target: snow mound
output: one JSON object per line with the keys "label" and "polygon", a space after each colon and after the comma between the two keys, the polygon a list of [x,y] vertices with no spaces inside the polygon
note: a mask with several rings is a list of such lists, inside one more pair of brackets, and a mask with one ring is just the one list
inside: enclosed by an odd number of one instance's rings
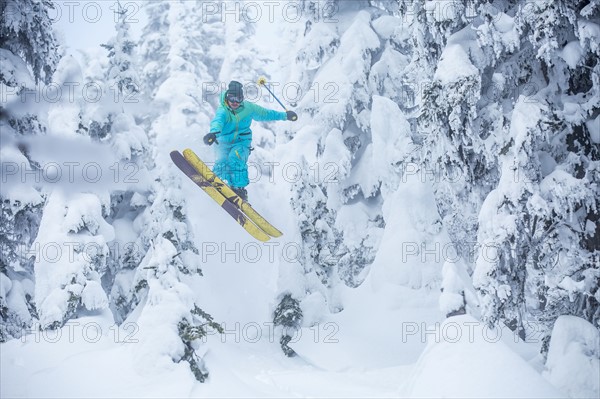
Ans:
{"label": "snow mound", "polygon": [[565,316],[559,316],[554,325],[544,376],[554,385],[573,398],[600,398],[600,333],[592,324],[581,318],[574,316]]}
{"label": "snow mound", "polygon": [[488,397],[507,398],[556,398],[565,396],[551,385],[536,371],[501,340],[504,330],[492,330],[469,315],[448,318],[428,334],[428,345],[418,361],[412,378],[408,385],[407,397],[437,397],[484,398]]}

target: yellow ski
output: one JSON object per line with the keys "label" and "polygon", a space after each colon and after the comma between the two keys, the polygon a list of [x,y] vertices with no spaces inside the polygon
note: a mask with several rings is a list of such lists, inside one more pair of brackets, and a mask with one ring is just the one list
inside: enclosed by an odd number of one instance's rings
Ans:
{"label": "yellow ski", "polygon": [[217,176],[213,172],[190,148],[183,151],[183,155],[190,165],[197,171],[221,193],[228,200],[235,205],[253,222],[266,233],[273,237],[281,237],[283,234],[265,219],[247,202],[241,198],[226,184]]}
{"label": "yellow ski", "polygon": [[237,206],[228,200],[206,179],[177,151],[171,151],[170,156],[175,165],[197,185],[201,188],[216,202],[250,234],[255,238],[263,242],[269,241],[271,237],[249,220]]}

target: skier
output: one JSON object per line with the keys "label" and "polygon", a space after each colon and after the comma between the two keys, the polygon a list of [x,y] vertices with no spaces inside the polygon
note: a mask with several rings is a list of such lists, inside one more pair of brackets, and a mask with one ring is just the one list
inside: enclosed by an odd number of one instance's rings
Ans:
{"label": "skier", "polygon": [[249,183],[247,164],[251,149],[252,133],[250,127],[253,120],[260,121],[268,121],[283,120],[296,121],[298,117],[296,113],[292,111],[281,112],[267,109],[248,101],[244,101],[242,84],[236,81],[231,81],[228,86],[228,90],[222,93],[220,99],[220,104],[210,125],[210,133],[204,136],[204,143],[208,145],[217,144],[216,151],[216,161],[212,171],[223,180],[242,198],[247,202],[247,192],[245,188]]}

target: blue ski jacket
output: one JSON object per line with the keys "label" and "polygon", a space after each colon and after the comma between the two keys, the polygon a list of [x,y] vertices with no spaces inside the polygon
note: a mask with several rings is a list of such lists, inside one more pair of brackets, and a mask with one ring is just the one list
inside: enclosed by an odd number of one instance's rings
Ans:
{"label": "blue ski jacket", "polygon": [[251,141],[251,131],[250,127],[253,120],[260,121],[266,121],[287,120],[287,113],[267,109],[248,101],[243,101],[240,105],[238,109],[234,111],[226,105],[225,98],[226,92],[222,92],[220,98],[220,104],[210,125],[210,133],[222,132],[217,137],[218,143],[231,144],[237,141],[241,141],[246,140]]}

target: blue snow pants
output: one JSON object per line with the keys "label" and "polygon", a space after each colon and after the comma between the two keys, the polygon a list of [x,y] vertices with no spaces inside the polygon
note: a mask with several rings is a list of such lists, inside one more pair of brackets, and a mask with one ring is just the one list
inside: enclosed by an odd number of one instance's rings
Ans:
{"label": "blue snow pants", "polygon": [[250,153],[250,148],[251,140],[244,139],[233,143],[219,143],[216,148],[216,160],[213,168],[213,172],[228,184],[231,188],[241,188],[247,186],[249,183],[247,163]]}

